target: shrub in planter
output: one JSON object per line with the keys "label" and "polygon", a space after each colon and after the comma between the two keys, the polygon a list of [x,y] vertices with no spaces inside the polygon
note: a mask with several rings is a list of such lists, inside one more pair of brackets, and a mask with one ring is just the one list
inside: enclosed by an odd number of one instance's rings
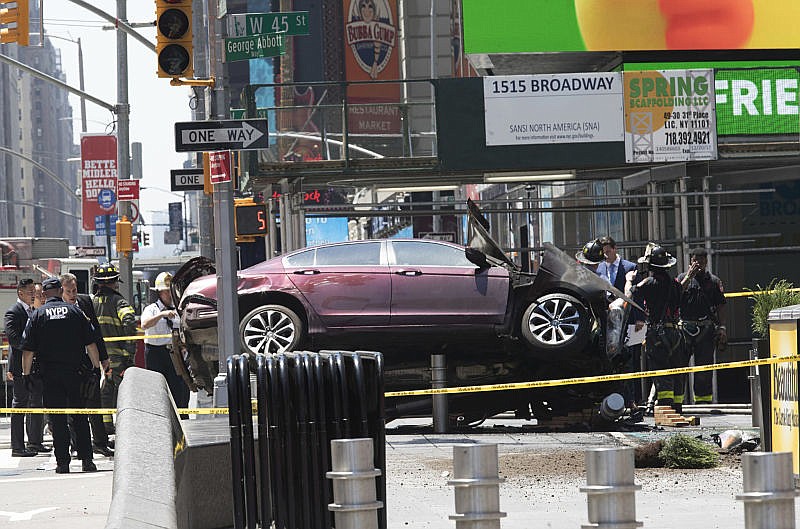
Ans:
{"label": "shrub in planter", "polygon": [[769,339],[769,334],[768,315],[771,310],[782,307],[800,304],[800,291],[793,291],[794,285],[790,282],[784,279],[779,280],[773,279],[767,287],[763,288],[759,285],[755,285],[757,290],[753,292],[749,299],[753,300],[752,324],[752,328],[754,336]]}

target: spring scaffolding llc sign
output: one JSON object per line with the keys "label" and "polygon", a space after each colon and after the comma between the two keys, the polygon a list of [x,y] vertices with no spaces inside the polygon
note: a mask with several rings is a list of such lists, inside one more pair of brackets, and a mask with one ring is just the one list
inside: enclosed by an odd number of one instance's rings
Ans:
{"label": "spring scaffolding llc sign", "polygon": [[499,76],[484,77],[485,134],[487,146],[542,144],[605,142],[623,142],[623,90],[621,73],[615,72],[541,75]]}
{"label": "spring scaffolding llc sign", "polygon": [[717,159],[717,145],[713,70],[709,69],[692,70],[670,70],[625,72],[625,140],[626,162],[631,163],[674,162],[705,160]]}

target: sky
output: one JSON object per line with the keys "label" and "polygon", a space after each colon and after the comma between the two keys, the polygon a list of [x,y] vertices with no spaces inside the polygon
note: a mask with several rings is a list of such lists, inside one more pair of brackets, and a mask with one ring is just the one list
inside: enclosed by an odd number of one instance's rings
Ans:
{"label": "sky", "polygon": [[[143,143],[143,178],[139,186],[170,190],[170,169],[181,168],[187,157],[185,153],[176,153],[174,147],[174,122],[191,120],[190,99],[190,88],[169,86],[169,80],[156,77],[156,54],[131,36],[127,38],[129,79],[128,94],[130,109],[130,141]],[[67,0],[43,0],[44,26],[49,35],[74,40],[80,38],[83,55],[85,92],[112,104],[117,104],[116,59],[116,31],[101,29],[111,24]],[[62,67],[69,85],[79,88],[78,45],[55,37],[52,42],[61,52]],[[167,211],[169,202],[180,202],[182,197],[154,189],[143,189],[141,193],[140,206],[146,222],[150,220],[153,211]],[[108,125],[114,121],[116,115],[88,101],[86,105],[88,133],[112,132]],[[151,0],[132,0],[127,3],[128,23],[151,22],[155,21],[155,2]],[[70,94],[70,102],[73,108],[75,141],[79,141],[81,131],[80,98]],[[109,14],[116,15],[116,0],[92,0],[93,5]],[[155,27],[137,28],[140,33],[155,44]]]}

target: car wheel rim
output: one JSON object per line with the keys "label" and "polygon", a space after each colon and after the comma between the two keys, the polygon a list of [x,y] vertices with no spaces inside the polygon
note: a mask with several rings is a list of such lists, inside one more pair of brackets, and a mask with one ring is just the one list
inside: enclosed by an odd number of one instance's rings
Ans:
{"label": "car wheel rim", "polygon": [[576,305],[568,300],[557,298],[546,300],[536,305],[527,323],[531,334],[542,343],[549,345],[562,345],[574,338],[580,326],[580,314]]}
{"label": "car wheel rim", "polygon": [[243,342],[250,351],[257,353],[279,353],[287,350],[294,341],[296,331],[294,323],[285,313],[274,310],[269,310],[258,314],[248,321],[243,331]]}

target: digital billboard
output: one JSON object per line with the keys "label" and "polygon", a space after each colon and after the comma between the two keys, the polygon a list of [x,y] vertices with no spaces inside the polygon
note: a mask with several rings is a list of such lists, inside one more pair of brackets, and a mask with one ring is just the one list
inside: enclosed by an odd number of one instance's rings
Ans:
{"label": "digital billboard", "polygon": [[717,122],[718,135],[746,135],[797,134],[800,130],[798,119],[798,91],[800,74],[796,68],[772,68],[768,69],[716,69],[715,79]]}
{"label": "digital billboard", "polygon": [[551,0],[505,0],[501,2],[488,2],[484,0],[462,0],[464,25],[464,50],[468,54],[586,51],[688,50],[763,49],[792,49],[800,47],[800,32],[795,30],[800,17],[800,3],[795,0]]}

